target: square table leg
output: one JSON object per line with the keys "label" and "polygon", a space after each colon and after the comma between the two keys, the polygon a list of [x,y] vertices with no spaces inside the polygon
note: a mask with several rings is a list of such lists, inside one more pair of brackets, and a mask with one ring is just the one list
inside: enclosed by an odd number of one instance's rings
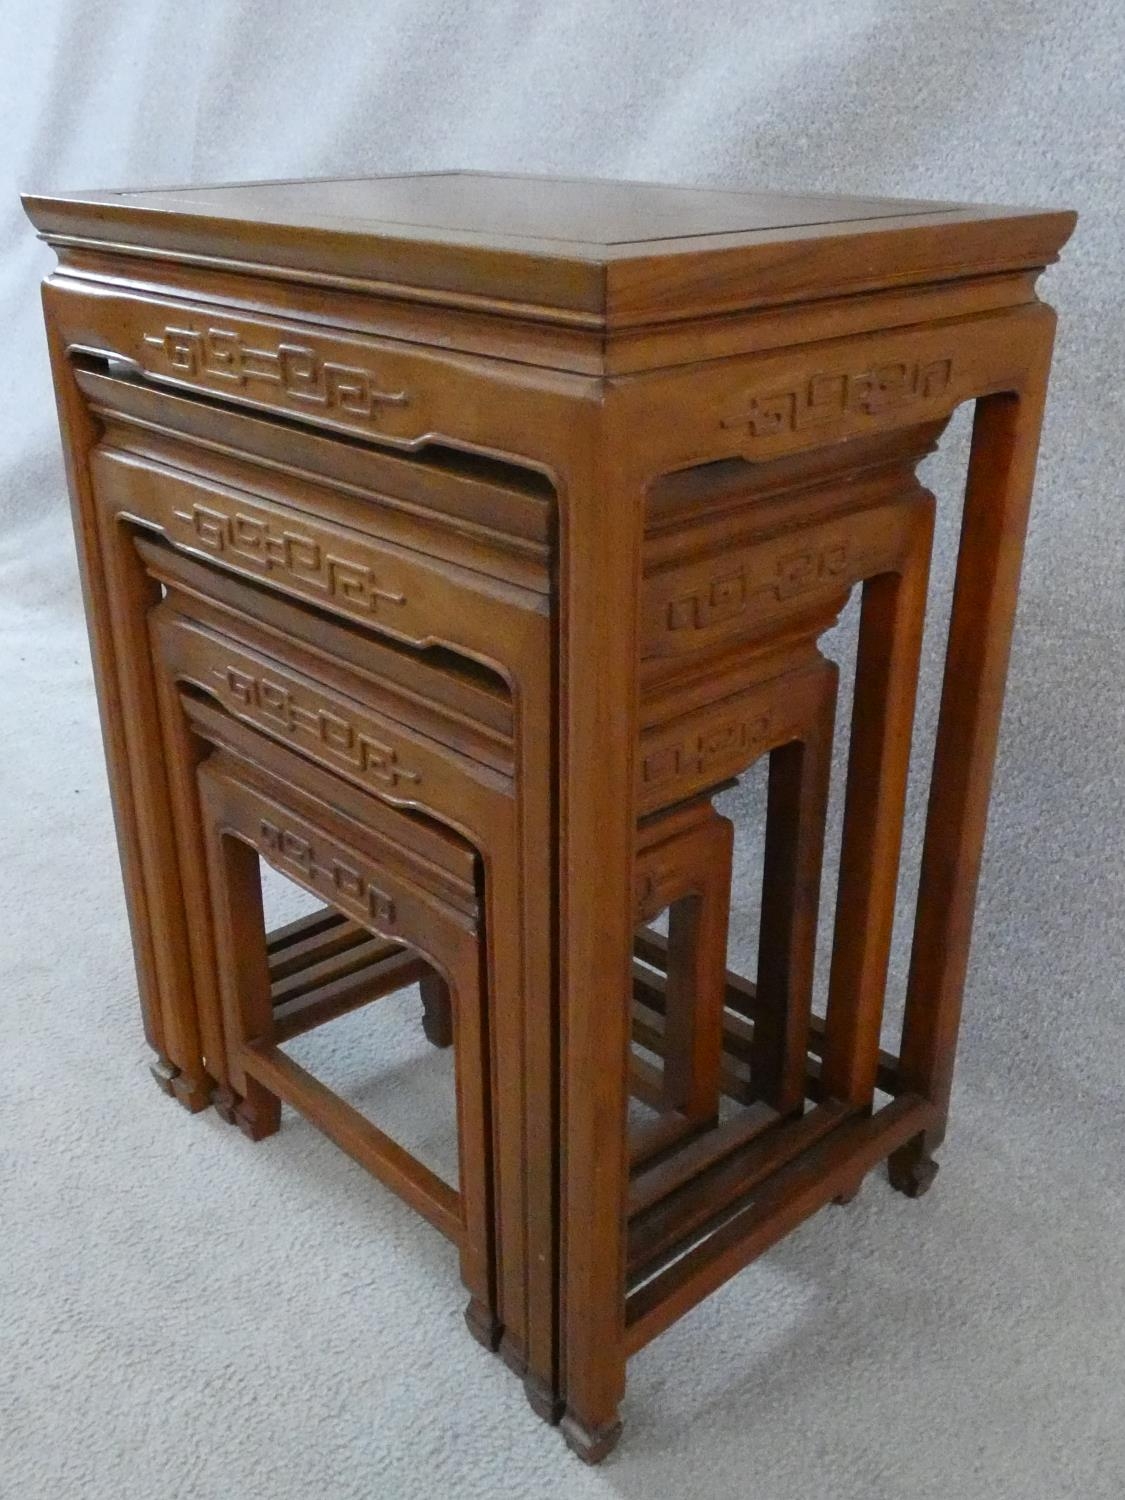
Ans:
{"label": "square table leg", "polygon": [[1044,307],[1038,351],[1023,389],[988,396],[977,403],[926,829],[900,1061],[901,1088],[921,1094],[939,1108],[938,1124],[907,1143],[889,1159],[892,1185],[912,1197],[926,1191],[937,1171],[933,1154],[944,1138],[992,776],[1054,330],[1054,315]]}

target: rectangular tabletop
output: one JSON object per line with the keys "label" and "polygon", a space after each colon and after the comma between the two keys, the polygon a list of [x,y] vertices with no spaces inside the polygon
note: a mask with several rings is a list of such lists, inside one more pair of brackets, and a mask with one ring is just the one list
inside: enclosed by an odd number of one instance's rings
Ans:
{"label": "rectangular tabletop", "polygon": [[747,191],[452,171],[407,175],[27,196],[24,203],[34,223],[51,243],[94,246],[206,263],[353,281],[439,302],[490,304],[500,311],[519,309],[548,320],[614,328],[885,287],[1039,266],[1053,259],[1074,222],[1070,213],[920,201]]}

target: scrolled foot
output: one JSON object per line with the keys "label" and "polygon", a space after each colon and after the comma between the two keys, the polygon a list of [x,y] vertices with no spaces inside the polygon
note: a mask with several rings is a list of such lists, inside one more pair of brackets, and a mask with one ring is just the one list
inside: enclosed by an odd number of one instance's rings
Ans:
{"label": "scrolled foot", "polygon": [[938,1164],[924,1147],[913,1141],[888,1157],[888,1178],[893,1188],[911,1198],[919,1198],[929,1190],[939,1170]]}
{"label": "scrolled foot", "polygon": [[522,1381],[529,1404],[536,1415],[552,1426],[557,1425],[565,1408],[565,1401],[559,1396],[554,1387],[529,1368],[526,1349],[509,1331],[504,1330],[497,1347],[500,1357],[507,1367]]}
{"label": "scrolled foot", "polygon": [[464,1313],[466,1324],[473,1336],[480,1344],[491,1352],[495,1352],[499,1346],[504,1332],[503,1326],[489,1308],[474,1298],[469,1301]]}
{"label": "scrolled foot", "polygon": [[598,1427],[589,1426],[568,1408],[559,1425],[568,1445],[582,1461],[589,1465],[595,1465],[603,1461],[615,1448],[622,1432],[622,1422],[618,1419]]}

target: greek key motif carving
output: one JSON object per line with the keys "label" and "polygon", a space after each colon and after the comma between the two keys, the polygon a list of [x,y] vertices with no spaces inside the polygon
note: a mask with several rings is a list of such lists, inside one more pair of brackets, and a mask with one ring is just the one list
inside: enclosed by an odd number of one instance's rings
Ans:
{"label": "greek key motif carving", "polygon": [[749,567],[716,577],[698,591],[671,601],[667,611],[667,627],[669,631],[705,629],[735,618],[747,610],[753,600],[763,594],[781,602],[838,579],[842,585],[847,576],[850,550],[847,540],[838,540],[820,547],[815,546],[791,552],[774,560],[770,577],[756,582]]}
{"label": "greek key motif carving", "polygon": [[221,696],[233,707],[258,721],[280,727],[292,735],[309,737],[330,756],[344,762],[370,779],[388,788],[396,788],[400,782],[419,783],[420,777],[417,771],[399,765],[396,749],[377,740],[340,714],[320,704],[305,702],[293,688],[264,674],[257,674],[229,664],[211,671],[221,686]]}
{"label": "greek key motif carving", "polygon": [[359,913],[361,920],[370,919],[386,925],[395,921],[395,902],[362,872],[348,862],[338,850],[329,849],[319,850],[311,835],[263,818],[259,822],[258,839],[259,847],[267,859],[281,867],[288,866],[301,876],[304,882],[323,892],[335,903]]}
{"label": "greek key motif carving", "polygon": [[791,553],[779,560],[774,590],[776,597],[779,601],[799,595],[827,580],[839,579],[845,572],[849,551],[847,542],[839,542],[820,549],[810,549]]}
{"label": "greek key motif carving", "polygon": [[770,713],[759,713],[751,716],[729,718],[692,734],[682,742],[664,745],[645,756],[642,762],[642,783],[649,789],[671,784],[682,777],[702,775],[735,759],[753,756],[756,748],[765,744],[770,733],[772,721]]}
{"label": "greek key motif carving", "polygon": [[388,392],[378,389],[372,372],[322,357],[313,347],[282,341],[272,348],[251,346],[234,330],[215,327],[200,329],[167,325],[160,333],[143,335],[144,344],[159,351],[161,362],[174,377],[203,384],[216,383],[242,389],[257,384],[270,386],[282,401],[292,403],[297,409],[313,407],[373,419],[383,405],[405,405],[410,399],[405,391]]}
{"label": "greek key motif carving", "polygon": [[743,612],[748,603],[749,587],[745,570],[713,579],[702,591],[671,601],[668,606],[667,625],[673,631],[691,628],[701,629],[734,617]]}
{"label": "greek key motif carving", "polygon": [[720,421],[723,428],[744,428],[752,438],[767,437],[841,419],[851,414],[876,415],[885,410],[938,398],[946,391],[952,376],[952,359],[943,358],[921,362],[899,361],[854,374],[817,374],[796,389],[751,396],[747,404]]}
{"label": "greek key motif carving", "polygon": [[405,604],[405,595],[379,586],[373,569],[337,555],[311,535],[288,529],[278,530],[271,516],[243,503],[237,509],[223,510],[217,502],[207,505],[196,503],[188,510],[173,510],[170,515],[180,523],[186,539],[216,555],[229,557],[265,575],[281,573],[302,590],[319,592],[370,614],[376,614],[381,603]]}

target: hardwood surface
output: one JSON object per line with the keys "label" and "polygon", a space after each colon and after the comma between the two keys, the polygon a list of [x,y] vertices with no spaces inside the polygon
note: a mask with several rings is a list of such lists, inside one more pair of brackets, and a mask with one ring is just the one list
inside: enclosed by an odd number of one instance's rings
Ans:
{"label": "hardwood surface", "polygon": [[223,187],[24,196],[26,211],[47,239],[61,248],[121,251],[226,270],[257,267],[270,275],[367,289],[413,300],[584,328],[606,330],[835,295],[1041,267],[1053,258],[1074,222],[1071,214],[956,204],[733,191],[479,173],[440,172],[364,179],[237,184]]}
{"label": "hardwood surface", "polygon": [[[280,1055],[276,1043],[411,978],[422,981],[424,1027],[434,1043],[481,1053],[458,1092],[474,1176],[470,1324],[523,1377],[533,1406],[590,1462],[617,1442],[627,1357],[823,1204],[847,1201],[878,1161],[909,1196],[927,1190],[944,1136],[1003,688],[1055,321],[1034,286],[1074,226],[1070,213],[437,172],[418,176],[27,198],[29,214],[61,258],[44,297],[144,1017],[159,1083],[193,1110],[211,1100],[262,1135],[286,1096],[448,1230],[460,1209]],[[914,475],[955,408],[977,403],[900,1052],[880,1046],[935,503]],[[407,936],[304,873],[336,911],[265,940],[247,850],[270,855],[252,811],[267,794],[316,838],[420,892]],[[857,588],[862,597],[827,1012],[811,1012],[821,855],[839,673],[818,643]],[[717,790],[764,756],[770,763],[757,974],[726,969],[732,831],[710,804]],[[433,936],[455,912],[472,955],[443,965]],[[667,936],[647,925],[667,908]]]}

